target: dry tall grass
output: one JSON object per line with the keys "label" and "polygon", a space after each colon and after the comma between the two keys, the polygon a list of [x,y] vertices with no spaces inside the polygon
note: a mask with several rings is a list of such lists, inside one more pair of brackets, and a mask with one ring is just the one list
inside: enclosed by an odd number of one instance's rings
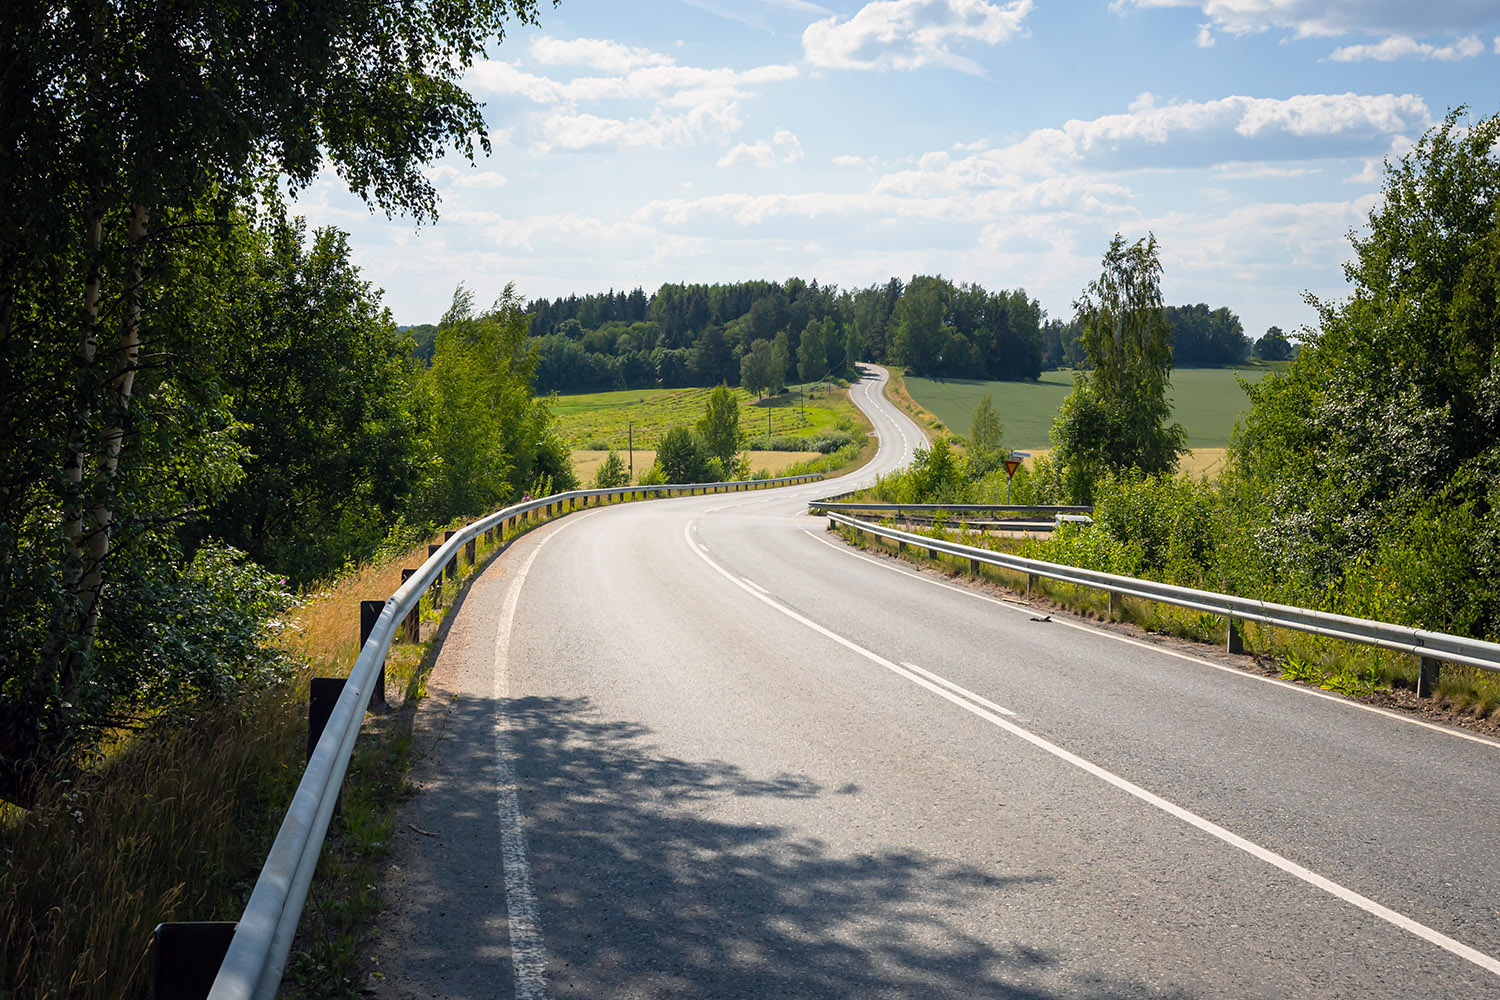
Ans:
{"label": "dry tall grass", "polygon": [[[302,602],[280,644],[303,665],[289,683],[233,706],[204,707],[191,717],[158,718],[142,731],[122,734],[111,749],[73,783],[61,781],[43,790],[35,808],[0,812],[0,998],[141,998],[149,996],[150,940],[154,925],[166,921],[235,919],[242,908],[304,768],[308,676],[346,676],[358,653],[359,599],[385,599],[399,586],[401,566],[416,566],[427,557],[424,544],[402,558],[357,568]],[[421,656],[417,648],[396,646],[392,651],[388,689],[394,698]]]}

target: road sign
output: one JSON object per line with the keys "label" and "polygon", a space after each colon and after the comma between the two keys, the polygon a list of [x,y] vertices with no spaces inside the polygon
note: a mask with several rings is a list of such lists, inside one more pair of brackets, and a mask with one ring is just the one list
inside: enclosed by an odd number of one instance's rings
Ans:
{"label": "road sign", "polygon": [[1012,458],[1007,458],[1004,463],[1007,473],[1008,478],[1012,477],[1021,464],[1020,460]]}

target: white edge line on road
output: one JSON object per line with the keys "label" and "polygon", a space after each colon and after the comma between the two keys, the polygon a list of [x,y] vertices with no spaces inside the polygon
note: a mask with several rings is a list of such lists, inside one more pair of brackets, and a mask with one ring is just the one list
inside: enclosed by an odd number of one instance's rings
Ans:
{"label": "white edge line on road", "polygon": [[[1299,684],[1253,673],[1228,665],[1217,663],[1199,656],[1170,649],[1081,623],[1058,618],[1049,623],[1081,631],[1189,662],[1250,680],[1268,684],[1304,695],[1384,717],[1399,722],[1490,747],[1500,749],[1499,742],[1460,729],[1434,724],[1394,711],[1366,704]],[[922,582],[1022,613],[1036,614],[1035,608],[997,598],[979,591],[944,582],[864,554],[846,544],[835,543],[824,537],[825,533],[803,528],[805,534],[839,552]]]}
{"label": "white edge line on road", "polygon": [[[703,560],[737,587],[776,610],[851,651],[939,695],[954,704],[1059,759],[1115,787],[1165,813],[1300,880],[1479,967],[1500,977],[1500,961],[1329,879],[1157,795],[1073,753],[1012,722],[997,713],[946,688],[966,690],[948,681],[943,688],[817,623],[768,596],[756,593],[705,554]],[[689,522],[683,529],[687,536],[696,522]]]}
{"label": "white edge line on road", "polygon": [[940,676],[909,662],[901,661],[901,666],[918,673],[936,683],[991,710],[1003,715],[1013,717],[1016,713]]}
{"label": "white edge line on road", "polygon": [[[540,911],[531,878],[526,839],[520,809],[517,779],[513,768],[514,750],[510,737],[510,723],[504,707],[509,697],[509,644],[519,596],[530,569],[544,546],[560,532],[556,529],[543,537],[515,571],[502,607],[495,641],[493,690],[496,702],[497,808],[513,975],[517,1000],[548,1000],[546,976],[547,956],[541,929]],[[581,520],[607,508],[600,508],[577,519]]]}
{"label": "white edge line on road", "polygon": [[753,581],[745,577],[741,577],[741,580],[760,594],[769,594],[770,592],[765,588],[757,584]]}

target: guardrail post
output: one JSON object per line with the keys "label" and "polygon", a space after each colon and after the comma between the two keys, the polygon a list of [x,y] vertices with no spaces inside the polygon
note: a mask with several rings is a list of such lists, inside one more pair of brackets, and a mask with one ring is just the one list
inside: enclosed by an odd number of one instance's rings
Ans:
{"label": "guardrail post", "polygon": [[979,563],[976,558],[970,557],[968,560],[968,569],[970,574],[976,576],[980,573]]}
{"label": "guardrail post", "polygon": [[306,756],[310,759],[325,728],[346,682],[344,678],[333,678],[316,677],[310,678],[309,701],[309,726]]}
{"label": "guardrail post", "polygon": [[153,1000],[206,1000],[230,945],[237,922],[164,922],[154,929],[152,946]]}
{"label": "guardrail post", "polygon": [[[454,553],[445,566],[445,575],[447,579],[452,580],[456,579],[458,564],[458,558],[457,553]],[[452,539],[458,532],[451,530],[444,531],[444,541],[446,542]]]}
{"label": "guardrail post", "polygon": [[[407,642],[416,643],[420,641],[420,597],[403,621],[402,630]],[[402,568],[402,583],[405,584],[418,570]]]}
{"label": "guardrail post", "polygon": [[1026,578],[1025,597],[1030,598],[1034,588],[1038,587],[1039,578],[1037,574],[1027,573]]}
{"label": "guardrail post", "polygon": [[[430,589],[433,595],[432,606],[435,609],[442,607],[443,575],[440,573],[435,577]],[[429,559],[441,549],[441,545],[437,544],[429,544],[428,549]]]}
{"label": "guardrail post", "polygon": [[1416,692],[1419,698],[1431,698],[1437,690],[1440,674],[1441,662],[1435,658],[1419,655],[1417,686]]}
{"label": "guardrail post", "polygon": [[1108,615],[1111,620],[1116,620],[1120,618],[1122,614],[1122,597],[1117,591],[1108,591]]}
{"label": "guardrail post", "polygon": [[[385,602],[376,600],[361,600],[360,605],[360,637],[359,648],[362,650],[368,640],[379,617],[385,606]],[[385,663],[383,658],[370,702],[382,708],[387,707],[385,685]]]}
{"label": "guardrail post", "polygon": [[465,558],[468,565],[472,567],[476,562],[476,557],[477,539],[471,538],[465,543]]}
{"label": "guardrail post", "polygon": [[1244,652],[1243,638],[1233,616],[1227,616],[1227,627],[1226,650],[1232,654],[1240,654]]}

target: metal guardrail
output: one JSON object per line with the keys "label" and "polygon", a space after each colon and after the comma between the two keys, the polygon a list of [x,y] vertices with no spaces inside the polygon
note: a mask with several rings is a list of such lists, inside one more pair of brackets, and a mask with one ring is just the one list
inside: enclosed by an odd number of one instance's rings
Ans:
{"label": "metal guardrail", "polygon": [[922,513],[945,512],[956,514],[1005,513],[1041,515],[1051,517],[1061,514],[1092,514],[1093,506],[1008,505],[1004,504],[898,504],[892,503],[824,500],[808,503],[809,508],[815,512],[836,511],[844,513],[859,511],[899,513],[908,512]]}
{"label": "metal guardrail", "polygon": [[981,563],[1028,575],[1028,587],[1039,577],[1091,587],[1109,593],[1112,611],[1118,610],[1119,597],[1130,596],[1223,616],[1228,620],[1228,647],[1233,653],[1242,651],[1236,621],[1251,622],[1412,654],[1420,659],[1417,694],[1428,697],[1436,687],[1440,662],[1454,663],[1500,672],[1500,644],[1465,637],[1178,586],[1019,557],[905,531],[857,519],[835,511],[827,511],[830,527],[843,526],[927,551],[932,558],[941,553],[970,560],[971,567]]}
{"label": "metal guardrail", "polygon": [[481,535],[537,512],[567,512],[594,498],[663,497],[758,489],[822,479],[818,474],[774,479],[573,491],[513,505],[458,530],[431,554],[424,564],[388,599],[354,665],[314,751],[249,900],[239,920],[208,996],[214,1000],[270,1000],[279,985],[351,754],[372,693],[398,626],[464,545]]}

